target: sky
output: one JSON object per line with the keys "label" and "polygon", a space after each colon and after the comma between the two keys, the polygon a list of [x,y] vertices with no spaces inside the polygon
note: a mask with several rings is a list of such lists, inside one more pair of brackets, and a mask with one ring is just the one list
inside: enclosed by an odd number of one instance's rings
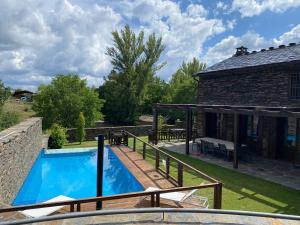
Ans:
{"label": "sky", "polygon": [[300,0],[229,0],[225,1],[203,0],[53,0],[0,0],[0,78],[6,85],[15,88],[21,88],[36,91],[39,84],[48,84],[56,73],[76,73],[86,80],[90,86],[100,86],[103,82],[103,77],[107,76],[112,68],[109,57],[105,54],[107,47],[112,46],[112,31],[121,30],[128,23],[135,32],[144,31],[146,36],[154,32],[161,37],[166,48],[159,61],[168,63],[156,74],[167,82],[183,61],[188,61],[195,57],[209,66],[233,55],[237,47],[244,45],[251,51],[293,42],[300,43]]}

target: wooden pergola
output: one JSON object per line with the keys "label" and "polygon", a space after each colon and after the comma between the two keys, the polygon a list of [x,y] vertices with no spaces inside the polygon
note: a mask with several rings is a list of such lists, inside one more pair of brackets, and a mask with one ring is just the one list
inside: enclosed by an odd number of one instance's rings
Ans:
{"label": "wooden pergola", "polygon": [[238,150],[241,144],[239,141],[239,115],[263,116],[270,117],[292,117],[297,118],[296,127],[296,146],[298,151],[300,152],[300,107],[268,107],[260,106],[226,105],[215,105],[193,104],[161,104],[157,103],[153,105],[153,128],[154,144],[158,144],[158,120],[159,110],[163,110],[167,109],[172,110],[184,110],[186,113],[186,121],[185,128],[186,132],[185,145],[185,152],[188,156],[189,152],[189,142],[192,138],[192,134],[193,112],[208,112],[217,113],[232,114],[234,117],[234,142],[233,165],[234,168],[238,168]]}

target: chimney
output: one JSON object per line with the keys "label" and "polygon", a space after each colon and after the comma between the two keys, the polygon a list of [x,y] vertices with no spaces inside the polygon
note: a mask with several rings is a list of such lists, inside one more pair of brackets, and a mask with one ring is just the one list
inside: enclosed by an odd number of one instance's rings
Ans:
{"label": "chimney", "polygon": [[237,56],[246,55],[250,53],[246,50],[249,49],[243,46],[242,46],[238,48],[236,48],[236,52],[235,56]]}

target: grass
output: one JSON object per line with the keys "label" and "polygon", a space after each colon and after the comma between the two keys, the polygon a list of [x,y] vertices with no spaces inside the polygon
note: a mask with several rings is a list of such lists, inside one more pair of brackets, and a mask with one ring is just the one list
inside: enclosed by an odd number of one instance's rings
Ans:
{"label": "grass", "polygon": [[[224,209],[241,210],[265,212],[289,214],[300,215],[300,191],[295,190],[284,186],[232,170],[228,169],[196,159],[190,157],[185,155],[172,152],[165,150],[167,152],[177,158],[189,164],[199,170],[219,180],[223,183],[222,208]],[[205,179],[197,177],[192,171],[184,171],[184,186],[188,185],[199,184],[205,181]],[[96,146],[97,142],[93,141],[94,142],[84,142],[80,145],[76,145],[72,144],[64,146],[69,148],[74,147],[83,147]],[[146,160],[150,163],[154,165],[154,152],[147,148]],[[212,200],[213,193],[211,189],[207,189],[205,190],[201,190],[199,194],[208,197]],[[178,166],[171,162],[171,174],[176,176],[177,167]],[[141,142],[137,141],[137,151],[141,152],[142,146]],[[147,137],[142,137],[143,141],[147,141]],[[132,146],[132,139],[129,140],[129,145]],[[212,201],[210,203],[212,206]]]}
{"label": "grass", "polygon": [[7,112],[15,111],[19,116],[19,118],[20,122],[25,120],[35,115],[35,113],[32,109],[32,103],[29,102],[17,101],[15,98],[11,97],[5,103],[3,107],[3,111],[9,111]]}
{"label": "grass", "polygon": [[92,147],[96,147],[97,145],[97,141],[85,141],[80,144],[79,142],[74,142],[65,144],[63,147],[64,148],[79,148]]}

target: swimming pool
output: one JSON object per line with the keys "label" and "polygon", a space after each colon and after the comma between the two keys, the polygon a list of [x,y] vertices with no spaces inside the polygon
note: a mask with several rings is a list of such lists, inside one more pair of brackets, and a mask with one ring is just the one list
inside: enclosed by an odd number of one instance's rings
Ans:
{"label": "swimming pool", "polygon": [[[17,196],[12,204],[15,206],[20,205],[33,204],[43,202],[60,195],[64,195],[76,199],[96,196],[96,177],[97,155],[97,148],[84,148],[82,149],[76,149],[50,150],[46,152],[42,150],[33,165]],[[128,170],[108,146],[106,146],[104,150],[103,181],[103,196],[140,191],[144,190],[142,186],[132,174]]]}

